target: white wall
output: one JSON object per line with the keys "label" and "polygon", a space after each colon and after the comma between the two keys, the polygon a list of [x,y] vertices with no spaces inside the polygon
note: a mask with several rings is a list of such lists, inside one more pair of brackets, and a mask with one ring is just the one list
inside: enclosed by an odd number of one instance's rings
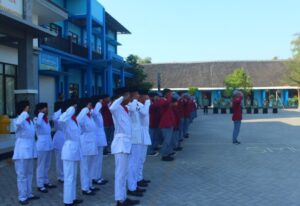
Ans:
{"label": "white wall", "polygon": [[4,46],[0,45],[0,62],[2,62],[10,64],[18,65],[18,50],[14,48]]}

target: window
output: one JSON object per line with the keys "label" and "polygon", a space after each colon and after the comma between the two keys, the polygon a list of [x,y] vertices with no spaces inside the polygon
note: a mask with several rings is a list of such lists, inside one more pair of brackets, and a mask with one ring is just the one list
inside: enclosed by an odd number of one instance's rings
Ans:
{"label": "window", "polygon": [[69,31],[69,35],[72,40],[73,43],[78,44],[78,35],[73,32]]}
{"label": "window", "polygon": [[6,114],[11,117],[15,115],[15,97],[14,92],[16,84],[16,68],[18,68],[14,65],[12,65],[0,63],[0,114]]}
{"label": "window", "polygon": [[72,98],[79,98],[79,84],[76,84],[72,83],[70,84],[69,85],[69,96]]}
{"label": "window", "polygon": [[50,23],[49,28],[51,29],[49,30],[57,34],[57,36],[61,37],[62,35],[62,28],[59,26],[53,23]]}

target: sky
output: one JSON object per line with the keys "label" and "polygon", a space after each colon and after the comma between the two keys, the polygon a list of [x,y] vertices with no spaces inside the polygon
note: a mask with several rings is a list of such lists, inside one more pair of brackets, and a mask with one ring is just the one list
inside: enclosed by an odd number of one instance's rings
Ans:
{"label": "sky", "polygon": [[118,40],[123,45],[118,48],[119,55],[126,57],[130,54],[134,54],[144,57],[151,57],[153,63],[174,62],[195,62],[233,60],[269,60],[278,57],[284,59],[291,57],[291,41],[295,38],[295,34],[300,33],[300,0],[264,0],[99,0],[106,10],[128,29],[131,31],[132,35],[119,35]]}

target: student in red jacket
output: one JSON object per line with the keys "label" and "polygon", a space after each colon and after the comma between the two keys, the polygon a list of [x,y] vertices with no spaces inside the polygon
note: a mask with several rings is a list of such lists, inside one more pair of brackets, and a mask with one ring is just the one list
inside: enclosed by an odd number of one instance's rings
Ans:
{"label": "student in red jacket", "polygon": [[172,101],[173,102],[172,107],[174,113],[175,121],[173,133],[172,140],[172,146],[174,151],[181,151],[183,149],[180,145],[180,127],[181,113],[181,109],[179,103],[178,105],[178,100],[179,96],[174,95]]}
{"label": "student in red jacket", "polygon": [[242,116],[242,109],[241,105],[243,97],[243,94],[239,91],[235,90],[233,93],[232,106],[233,110],[232,121],[234,122],[233,139],[233,144],[239,144],[241,143],[237,140],[239,133],[241,124]]}
{"label": "student in red jacket", "polygon": [[114,130],[114,126],[111,111],[110,113],[109,107],[111,104],[111,100],[109,96],[110,95],[105,94],[100,97],[102,101],[102,105],[101,112],[103,118],[105,134],[107,139],[107,146],[105,149],[104,153],[106,154],[110,152],[110,146],[112,142],[113,138]]}
{"label": "student in red jacket", "polygon": [[172,142],[173,127],[174,129],[175,119],[174,114],[172,108],[172,91],[169,89],[164,89],[163,92],[163,96],[164,97],[159,100],[159,104],[161,109],[161,115],[159,127],[161,131],[163,138],[163,142],[161,150],[162,160],[163,161],[173,161],[175,157],[172,157],[173,152],[172,147],[171,140]]}

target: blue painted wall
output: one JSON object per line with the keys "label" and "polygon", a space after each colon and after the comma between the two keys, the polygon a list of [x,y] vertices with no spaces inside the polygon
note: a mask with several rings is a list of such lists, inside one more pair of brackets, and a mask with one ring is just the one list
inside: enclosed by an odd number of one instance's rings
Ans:
{"label": "blue painted wall", "polygon": [[59,6],[64,8],[64,0],[52,0],[52,2],[53,2]]}
{"label": "blue painted wall", "polygon": [[91,7],[91,11],[92,17],[96,19],[96,20],[102,24],[103,24],[103,21],[104,17],[103,19],[104,11],[103,6],[96,0],[92,0],[91,3],[92,4]]}
{"label": "blue painted wall", "polygon": [[68,0],[67,5],[67,9],[72,17],[72,15],[86,15],[87,13],[87,11],[86,0]]}

